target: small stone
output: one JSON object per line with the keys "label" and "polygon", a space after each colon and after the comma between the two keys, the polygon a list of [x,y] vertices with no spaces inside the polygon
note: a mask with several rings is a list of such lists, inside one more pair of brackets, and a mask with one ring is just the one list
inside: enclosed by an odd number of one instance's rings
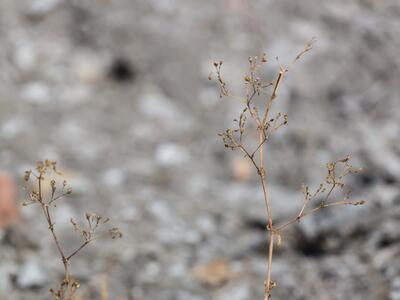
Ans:
{"label": "small stone", "polygon": [[202,237],[201,233],[195,230],[187,230],[185,234],[185,242],[189,244],[195,245],[200,243],[202,238]]}
{"label": "small stone", "polygon": [[154,8],[162,13],[170,13],[175,11],[177,7],[177,3],[178,4],[176,0],[153,0],[152,3],[152,4]]}
{"label": "small stone", "polygon": [[196,266],[192,271],[193,277],[202,283],[207,285],[216,287],[220,286],[227,281],[233,277],[233,273],[230,266],[229,262],[223,259],[217,259],[205,265]]}
{"label": "small stone", "polygon": [[181,165],[189,159],[189,154],[187,150],[183,147],[177,144],[173,143],[167,143],[163,144],[159,144],[157,148],[155,154],[155,160],[158,165],[162,167],[166,167],[177,166]]}
{"label": "small stone", "polygon": [[172,221],[173,219],[173,215],[170,208],[166,203],[159,201],[152,201],[149,205],[148,209],[151,214],[158,220],[167,223]]}
{"label": "small stone", "polygon": [[213,218],[207,215],[201,215],[203,216],[199,216],[196,221],[196,225],[202,233],[207,234],[208,234],[212,233],[216,231],[216,224]]}
{"label": "small stone", "polygon": [[150,262],[145,266],[140,275],[140,278],[143,283],[153,283],[157,281],[157,277],[158,277],[161,271],[161,269],[160,265],[156,262],[152,261],[153,262]]}
{"label": "small stone", "polygon": [[0,133],[1,137],[5,138],[10,139],[14,138],[24,130],[24,129],[29,127],[27,123],[23,120],[19,118],[14,118],[6,121],[1,125],[0,129]]}
{"label": "small stone", "polygon": [[251,299],[251,292],[250,287],[244,284],[239,284],[235,283],[237,284],[231,284],[225,287],[219,291],[216,298],[214,299],[221,300],[244,300]]}
{"label": "small stone", "polygon": [[234,177],[236,180],[243,181],[250,179],[254,171],[251,162],[247,159],[236,157],[238,158],[234,158],[231,164],[232,169]]}
{"label": "small stone", "polygon": [[29,42],[25,40],[22,40],[17,42],[15,50],[13,55],[13,59],[15,64],[20,70],[25,71],[29,71],[33,69],[35,67],[36,63],[36,55],[34,51],[34,47]]}
{"label": "small stone", "polygon": [[159,120],[164,123],[173,122],[177,120],[176,118],[179,116],[178,111],[173,102],[169,98],[164,95],[157,89],[151,89],[141,97],[139,104],[139,109],[145,116]]}
{"label": "small stone", "polygon": [[35,2],[34,0],[27,14],[29,17],[35,19],[39,19],[43,18],[47,15],[52,12],[61,1],[62,0],[36,0]]}
{"label": "small stone", "polygon": [[50,99],[50,94],[49,87],[45,84],[41,82],[31,82],[22,88],[21,93],[22,100],[23,99],[34,104],[42,104],[47,103]]}
{"label": "small stone", "polygon": [[139,286],[136,286],[132,288],[131,291],[132,298],[135,299],[142,298],[144,294],[144,293],[143,289]]}
{"label": "small stone", "polygon": [[192,294],[186,291],[178,291],[177,294],[176,299],[179,300],[204,300],[205,298],[195,295]]}
{"label": "small stone", "polygon": [[109,71],[109,77],[115,81],[120,83],[124,83],[133,81],[136,77],[137,76],[137,72],[135,68],[133,67],[131,62],[126,58],[122,57],[118,57],[113,60],[113,61],[110,66]]}
{"label": "small stone", "polygon": [[105,66],[101,58],[93,53],[82,53],[75,58],[74,65],[75,73],[78,80],[87,83],[94,83],[100,81],[104,76],[104,70]]}
{"label": "small stone", "polygon": [[12,283],[10,279],[13,273],[15,274],[17,266],[15,264],[12,260],[4,260],[4,257],[0,262],[0,299],[8,299],[4,296],[12,292],[13,288]]}
{"label": "small stone", "polygon": [[17,223],[20,219],[19,211],[17,207],[17,190],[16,185],[13,179],[9,176],[5,174],[0,174],[0,229],[3,229],[14,223]]}
{"label": "small stone", "polygon": [[390,299],[391,300],[399,300],[400,298],[400,276],[399,276],[395,278],[394,279],[391,284]]}
{"label": "small stone", "polygon": [[125,174],[122,169],[116,168],[110,168],[105,171],[102,176],[102,182],[107,185],[109,186],[113,186],[114,187],[119,186],[124,182],[126,178]]}
{"label": "small stone", "polygon": [[185,277],[188,271],[187,272],[187,268],[184,263],[179,262],[179,263],[172,264],[168,269],[169,276],[174,277],[172,278],[177,278],[181,277],[181,278]]}
{"label": "small stone", "polygon": [[54,213],[54,220],[57,220],[57,223],[58,227],[67,228],[71,228],[70,218],[71,219],[72,218],[77,219],[76,214],[73,210],[71,206],[66,203],[63,203],[63,205],[58,205],[56,210],[55,208]]}
{"label": "small stone", "polygon": [[36,259],[31,258],[23,264],[18,273],[17,278],[17,284],[20,288],[25,289],[42,287],[46,281],[46,276],[44,271],[42,267]]}

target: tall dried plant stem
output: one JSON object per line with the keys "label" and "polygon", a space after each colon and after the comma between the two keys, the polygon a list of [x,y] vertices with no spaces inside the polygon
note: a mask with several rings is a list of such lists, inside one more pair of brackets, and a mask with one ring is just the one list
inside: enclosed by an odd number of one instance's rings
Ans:
{"label": "tall dried plant stem", "polygon": [[[311,50],[314,38],[299,53],[288,67],[280,67],[276,78],[270,82],[266,82],[257,76],[257,71],[260,66],[267,62],[266,54],[260,57],[249,57],[250,73],[244,77],[246,92],[245,99],[231,95],[221,75],[222,61],[213,63],[220,88],[220,97],[228,97],[244,100],[244,107],[238,119],[233,120],[239,126],[233,129],[229,128],[219,134],[223,141],[225,147],[233,150],[238,149],[250,160],[258,175],[262,189],[265,204],[268,236],[267,265],[264,284],[264,300],[270,300],[272,291],[276,284],[272,279],[272,264],[275,241],[279,246],[282,231],[289,226],[299,221],[304,217],[324,208],[341,205],[362,205],[365,201],[348,201],[349,190],[342,201],[328,202],[336,189],[345,187],[343,180],[345,176],[359,172],[359,169],[355,169],[350,165],[350,156],[327,164],[327,176],[315,192],[311,193],[307,185],[302,185],[304,198],[302,207],[296,216],[282,225],[274,226],[273,219],[266,167],[267,143],[272,135],[281,127],[287,125],[288,121],[287,114],[278,113],[273,117],[271,111],[274,102],[278,95],[278,90],[286,74],[292,65],[296,63],[304,54]],[[249,114],[253,124],[257,126],[255,132],[258,137],[258,145],[254,151],[250,150],[250,145],[243,140],[247,131],[246,119]],[[262,100],[263,112],[261,116],[259,110],[253,103],[254,100]],[[309,208],[310,201],[320,198],[320,204],[313,208]],[[337,165],[343,168],[342,173],[338,174]],[[265,91],[268,87],[273,89],[268,95]],[[210,73],[209,80],[213,79]]]}
{"label": "tall dried plant stem", "polygon": [[266,124],[272,104],[273,100],[276,98],[276,94],[280,83],[283,77],[284,72],[285,71],[281,70],[276,81],[275,82],[273,91],[271,95],[268,100],[267,107],[265,111],[263,119],[261,123],[258,127],[259,135],[259,144],[260,170],[259,174],[263,191],[263,195],[267,211],[267,216],[268,224],[267,228],[269,233],[268,259],[265,283],[264,299],[267,300],[271,297],[271,290],[275,284],[271,279],[272,269],[272,262],[274,246],[274,232],[272,211],[270,203],[270,199],[268,187],[267,182],[268,182],[267,177],[264,166],[264,147],[266,148],[264,141],[267,139],[266,133],[265,133],[267,124]]}
{"label": "tall dried plant stem", "polygon": [[[279,233],[273,228],[273,218],[268,187],[268,182],[265,164],[265,158],[264,149],[266,150],[266,142],[268,139],[267,130],[270,129],[274,131],[278,128],[269,128],[271,124],[268,121],[269,115],[273,102],[277,95],[277,91],[279,86],[282,81],[284,74],[287,70],[281,68],[276,80],[272,83],[273,87],[273,90],[270,96],[268,97],[265,111],[262,120],[260,118],[257,112],[250,105],[255,95],[259,94],[254,83],[256,82],[255,74],[254,73],[255,67],[252,67],[249,82],[251,82],[253,91],[247,97],[246,105],[251,117],[257,126],[258,135],[259,139],[257,148],[254,152],[250,154],[243,145],[232,140],[234,142],[234,146],[240,149],[251,162],[256,169],[261,183],[266,210],[267,228],[269,235],[267,267],[264,284],[265,287],[264,292],[264,300],[268,300],[271,296],[271,291],[275,284],[272,280],[272,263],[274,247],[274,235]],[[259,160],[258,164],[253,155],[258,151],[259,155]]]}
{"label": "tall dried plant stem", "polygon": [[69,270],[69,258],[67,258],[62,248],[54,229],[54,223],[52,220],[48,204],[46,204],[43,198],[42,181],[44,180],[43,173],[39,173],[38,180],[37,179],[38,185],[38,192],[39,202],[45,218],[47,222],[48,226],[60,256],[64,267],[64,281],[67,285],[66,296],[66,300],[72,300],[72,285],[71,276]]}

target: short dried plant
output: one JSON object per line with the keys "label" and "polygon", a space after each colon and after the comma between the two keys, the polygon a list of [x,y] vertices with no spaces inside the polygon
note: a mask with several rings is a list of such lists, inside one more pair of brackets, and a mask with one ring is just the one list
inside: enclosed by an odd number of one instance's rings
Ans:
{"label": "short dried plant", "polygon": [[[82,241],[76,248],[69,253],[67,253],[58,234],[55,229],[55,223],[53,211],[61,200],[73,193],[66,180],[64,180],[60,183],[53,179],[49,180],[45,180],[47,176],[51,178],[61,174],[57,169],[55,161],[46,160],[37,162],[35,170],[30,170],[25,172],[24,181],[28,199],[23,204],[24,206],[33,205],[39,206],[43,214],[44,219],[57,249],[59,257],[64,268],[63,278],[56,289],[49,290],[55,300],[75,300],[77,290],[80,286],[79,282],[70,274],[70,265],[74,257],[87,246],[96,240],[108,236],[114,239],[122,237],[122,234],[118,228],[108,226],[109,219],[93,213],[85,213],[85,225],[81,226],[74,219],[70,219],[72,229],[80,235]],[[44,184],[50,185],[47,188]],[[49,190],[48,194],[45,190]]]}
{"label": "short dried plant", "polygon": [[[268,61],[266,53],[260,56],[248,57],[249,71],[243,78],[245,93],[244,97],[232,95],[221,73],[222,61],[212,63],[215,71],[210,74],[209,79],[217,82],[219,86],[220,98],[225,97],[238,100],[244,105],[238,118],[234,120],[235,128],[229,128],[219,134],[226,148],[242,152],[245,158],[249,160],[257,173],[265,202],[267,223],[266,230],[268,234],[267,265],[264,286],[264,300],[271,299],[272,289],[278,285],[271,277],[272,265],[275,245],[280,245],[283,230],[300,221],[304,217],[329,207],[344,205],[351,205],[356,206],[364,204],[364,200],[354,201],[349,200],[350,191],[348,191],[344,180],[347,175],[358,173],[361,169],[354,168],[350,162],[350,155],[343,158],[326,164],[327,175],[315,190],[311,190],[308,185],[302,184],[303,203],[297,214],[291,219],[282,224],[275,224],[272,210],[268,183],[270,175],[267,171],[266,160],[268,142],[277,131],[288,124],[288,115],[280,112],[272,115],[272,108],[277,99],[279,89],[285,76],[293,65],[305,54],[313,48],[314,37],[297,55],[289,66],[285,67],[280,66],[276,76],[273,80],[266,80],[260,78],[259,71]],[[342,190],[344,196],[339,200],[332,199],[336,190]],[[256,135],[257,141],[255,145],[250,139]]]}

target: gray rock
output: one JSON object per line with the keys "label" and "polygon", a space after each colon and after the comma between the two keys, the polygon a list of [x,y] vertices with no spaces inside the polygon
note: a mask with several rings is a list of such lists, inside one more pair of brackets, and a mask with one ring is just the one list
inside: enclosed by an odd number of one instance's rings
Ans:
{"label": "gray rock", "polygon": [[14,263],[12,262],[1,261],[0,264],[0,299],[2,299],[1,297],[6,295],[10,293],[12,289],[11,276],[15,271],[16,267]]}
{"label": "gray rock", "polygon": [[44,17],[55,9],[60,2],[61,4],[61,0],[36,0],[35,2],[34,0],[30,8],[27,13],[27,15],[33,18],[42,18]]}
{"label": "gray rock", "polygon": [[27,101],[28,102],[35,104],[44,104],[51,100],[50,94],[50,90],[48,86],[44,83],[42,82],[31,82],[24,86],[21,90],[21,98]]}
{"label": "gray rock", "polygon": [[20,288],[25,289],[41,287],[45,284],[47,276],[40,261],[35,258],[29,258],[21,267],[17,275],[17,284]]}
{"label": "gray rock", "polygon": [[164,143],[166,144],[161,144],[157,146],[155,154],[155,160],[158,165],[162,167],[168,167],[177,166],[181,165],[189,159],[189,154],[186,148],[174,143]]}
{"label": "gray rock", "polygon": [[250,288],[247,284],[236,282],[228,285],[224,287],[219,291],[218,292],[215,298],[217,300],[246,300],[251,299],[251,292]]}
{"label": "gray rock", "polygon": [[397,277],[392,281],[390,295],[390,300],[399,300],[400,298],[400,277]]}
{"label": "gray rock", "polygon": [[102,182],[107,185],[113,187],[115,187],[120,185],[125,181],[126,177],[125,173],[119,168],[111,168],[106,170],[105,170],[103,174],[102,175]]}

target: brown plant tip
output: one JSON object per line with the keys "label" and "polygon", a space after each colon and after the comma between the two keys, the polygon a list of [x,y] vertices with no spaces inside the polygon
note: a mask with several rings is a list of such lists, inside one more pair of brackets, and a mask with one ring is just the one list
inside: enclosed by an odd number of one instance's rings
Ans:
{"label": "brown plant tip", "polygon": [[111,229],[110,228],[109,233],[112,239],[115,239],[122,238],[123,235],[119,228],[115,228],[117,227]]}
{"label": "brown plant tip", "polygon": [[365,200],[361,200],[361,201],[354,202],[353,205],[356,206],[363,205],[367,202]]}

